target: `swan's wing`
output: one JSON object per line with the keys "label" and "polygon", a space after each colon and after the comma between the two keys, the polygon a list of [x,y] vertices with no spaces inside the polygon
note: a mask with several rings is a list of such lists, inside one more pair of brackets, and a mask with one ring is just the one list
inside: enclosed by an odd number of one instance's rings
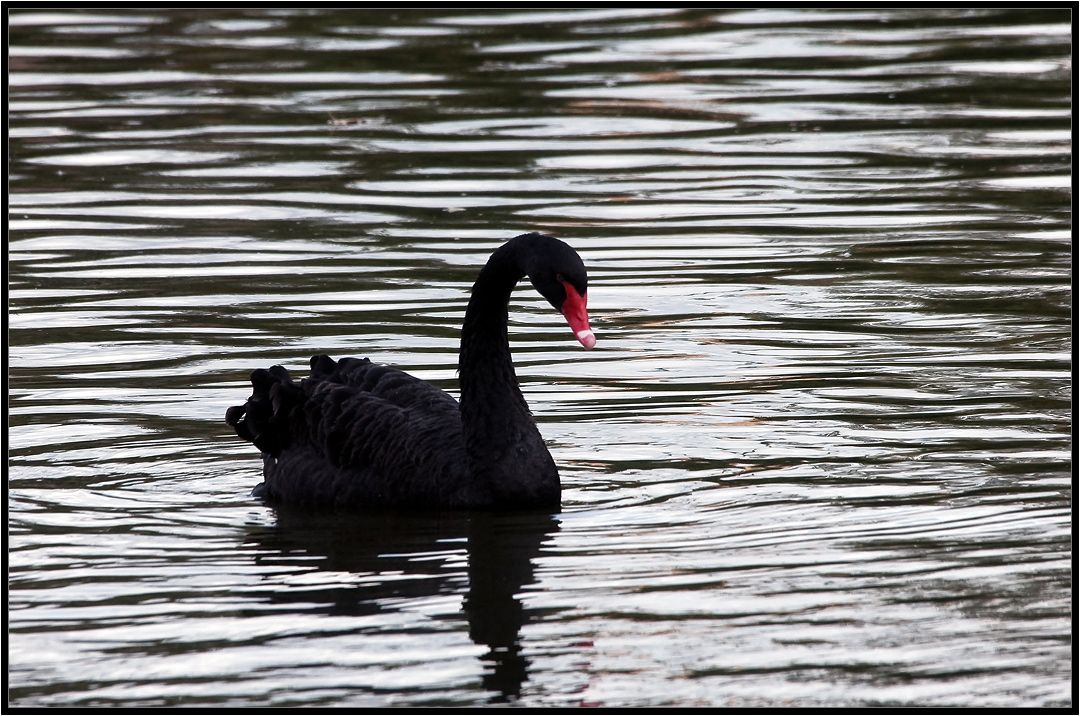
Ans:
{"label": "swan's wing", "polygon": [[322,453],[326,459],[337,466],[361,469],[372,467],[395,470],[401,473],[434,468],[454,453],[454,444],[462,444],[461,421],[457,402],[445,392],[428,383],[393,368],[344,358],[338,365],[340,369],[329,373],[315,372],[300,384],[300,394],[289,418],[292,441],[304,443]]}
{"label": "swan's wing", "polygon": [[[252,443],[264,453],[276,456],[297,442],[316,446],[343,439],[354,445],[393,441],[400,435],[418,431],[425,434],[440,430],[460,433],[460,415],[457,400],[433,385],[399,370],[362,359],[346,358],[336,362],[324,355],[312,358],[312,375],[296,384],[283,366],[254,370],[250,377],[254,392],[244,405],[230,408],[226,414],[226,422],[242,438]],[[327,450],[328,458],[339,450]]]}
{"label": "swan's wing", "polygon": [[349,386],[403,408],[442,413],[459,410],[457,401],[444,391],[429,383],[402,371],[385,365],[373,363],[368,359],[346,358],[336,361],[324,355],[311,358],[311,375],[304,382],[330,383]]}
{"label": "swan's wing", "polygon": [[346,359],[336,362],[322,355],[312,359],[312,375],[297,384],[281,366],[252,372],[253,393],[245,405],[229,409],[225,419],[241,437],[250,441],[264,453],[265,496],[294,502],[384,506],[430,502],[438,504],[460,489],[467,471],[458,404],[451,396],[434,386],[398,370],[359,359]]}

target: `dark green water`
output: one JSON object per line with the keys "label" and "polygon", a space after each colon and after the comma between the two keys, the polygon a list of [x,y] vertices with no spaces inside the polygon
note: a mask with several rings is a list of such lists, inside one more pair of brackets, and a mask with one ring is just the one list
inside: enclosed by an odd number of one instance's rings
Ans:
{"label": "dark green water", "polygon": [[[1069,10],[738,11],[616,8],[584,11],[161,10],[11,11],[9,29],[9,703],[20,706],[403,706],[511,703],[528,706],[1065,706],[1071,704],[1071,16]],[[396,365],[455,392],[458,330],[476,270],[500,242],[526,230],[545,230],[576,246],[590,271],[589,307],[599,346],[584,353],[556,313],[524,286],[512,302],[511,335],[519,379],[564,480],[563,511],[556,515],[331,516],[275,512],[248,497],[261,469],[256,451],[230,434],[222,415],[249,395],[248,371],[279,362],[303,375],[309,354],[358,355]]]}

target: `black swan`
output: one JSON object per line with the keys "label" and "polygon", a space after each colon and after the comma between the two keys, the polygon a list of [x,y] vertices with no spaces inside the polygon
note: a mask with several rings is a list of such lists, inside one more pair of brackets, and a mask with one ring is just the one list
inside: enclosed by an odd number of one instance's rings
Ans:
{"label": "black swan", "polygon": [[581,258],[569,245],[548,235],[529,233],[509,240],[493,253],[474,284],[462,328],[459,360],[460,404],[443,390],[401,371],[363,359],[347,358],[336,361],[325,355],[312,357],[310,376],[296,384],[281,365],[252,372],[253,394],[244,405],[230,408],[224,416],[227,424],[262,451],[264,480],[252,493],[268,502],[320,508],[379,509],[560,509],[560,477],[518,386],[507,335],[508,302],[515,285],[524,276],[565,318],[586,350],[595,345],[586,310],[587,274]]}

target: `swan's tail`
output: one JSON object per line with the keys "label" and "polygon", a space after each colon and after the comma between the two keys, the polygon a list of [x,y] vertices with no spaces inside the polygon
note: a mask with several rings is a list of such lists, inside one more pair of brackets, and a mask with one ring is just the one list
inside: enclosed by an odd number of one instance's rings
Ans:
{"label": "swan's tail", "polygon": [[289,414],[299,401],[301,393],[300,387],[293,382],[287,370],[278,364],[268,369],[258,369],[252,372],[250,378],[254,392],[244,405],[229,408],[225,416],[225,422],[243,439],[252,443],[264,453],[276,456],[290,444]]}

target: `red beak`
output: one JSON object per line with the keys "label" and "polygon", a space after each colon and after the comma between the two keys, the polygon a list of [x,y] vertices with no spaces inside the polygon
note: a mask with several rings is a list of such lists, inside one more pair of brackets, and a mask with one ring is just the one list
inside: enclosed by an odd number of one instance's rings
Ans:
{"label": "red beak", "polygon": [[586,295],[578,294],[575,288],[566,281],[562,281],[566,294],[566,299],[563,304],[561,312],[569,325],[574,332],[577,339],[587,350],[595,347],[596,339],[590,327],[586,306],[587,300]]}

